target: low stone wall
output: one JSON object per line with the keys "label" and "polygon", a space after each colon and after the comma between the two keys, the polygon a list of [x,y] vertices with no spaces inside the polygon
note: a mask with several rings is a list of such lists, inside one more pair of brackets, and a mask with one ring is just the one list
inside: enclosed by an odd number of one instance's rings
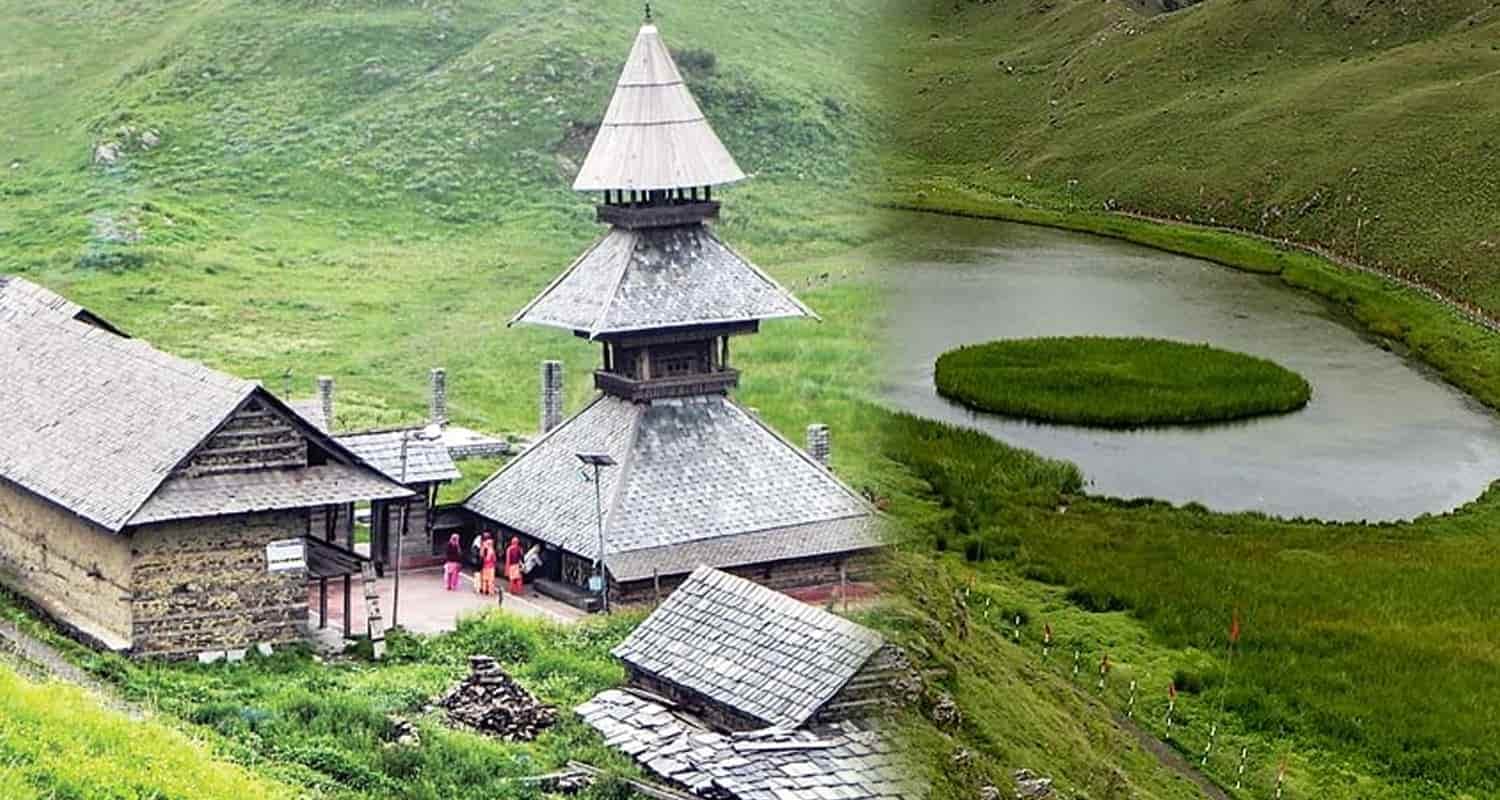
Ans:
{"label": "low stone wall", "polygon": [[130,543],[126,537],[103,529],[7,481],[0,480],[0,581],[89,644],[118,650],[129,646],[132,618],[130,601],[131,571]]}
{"label": "low stone wall", "polygon": [[305,571],[268,572],[265,548],[269,541],[301,537],[308,528],[306,509],[170,522],[131,529],[134,556],[133,651],[138,654],[187,657],[201,652],[248,648],[260,643],[280,644],[298,641],[308,613]]}

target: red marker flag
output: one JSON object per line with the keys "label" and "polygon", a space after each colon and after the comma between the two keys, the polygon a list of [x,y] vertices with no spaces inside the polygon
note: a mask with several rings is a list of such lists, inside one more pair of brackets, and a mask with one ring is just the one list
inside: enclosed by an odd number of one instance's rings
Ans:
{"label": "red marker flag", "polygon": [[1239,641],[1241,630],[1239,615],[1236,608],[1233,613],[1231,626],[1229,633],[1229,640],[1232,645]]}

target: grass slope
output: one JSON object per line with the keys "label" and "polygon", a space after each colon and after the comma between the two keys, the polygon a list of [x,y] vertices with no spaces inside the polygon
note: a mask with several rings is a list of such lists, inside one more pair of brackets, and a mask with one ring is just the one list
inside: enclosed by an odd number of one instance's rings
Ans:
{"label": "grass slope", "polygon": [[[1043,616],[1066,607],[1074,617],[1058,631],[1089,638],[1087,669],[1121,640],[1119,611],[1148,632],[1115,658],[1151,665],[1143,682],[1157,696],[1180,669],[1203,691],[1194,730],[1177,741],[1186,752],[1202,751],[1209,714],[1256,753],[1259,768],[1285,752],[1302,761],[1299,796],[1330,798],[1485,797],[1500,791],[1500,733],[1493,727],[1500,690],[1500,636],[1488,619],[1500,600],[1494,578],[1500,574],[1500,497],[1493,492],[1455,514],[1403,524],[1349,525],[1272,520],[1255,514],[1224,515],[1147,501],[1125,503],[1084,496],[1077,468],[1010,448],[978,432],[901,416],[888,423],[885,454],[919,479],[893,507],[913,524],[910,560],[944,562],[981,579],[980,588],[1007,597],[999,609],[1007,621],[1018,612],[1027,620],[1025,636],[1037,642]],[[1229,620],[1238,608],[1248,633],[1231,668],[1223,658]],[[1209,767],[1222,786],[1233,782],[1234,760],[1222,756]],[[1462,703],[1433,705],[1438,697],[1463,697]]]}
{"label": "grass slope", "polygon": [[[340,420],[352,425],[392,424],[420,408],[427,367],[449,368],[452,412],[461,423],[526,433],[534,428],[536,362],[561,356],[571,369],[570,398],[576,406],[592,390],[580,376],[599,358],[592,348],[551,330],[506,328],[504,322],[599,235],[589,200],[568,189],[639,23],[639,2],[561,3],[526,0],[478,0],[438,3],[245,1],[25,4],[0,0],[7,45],[0,85],[0,271],[16,271],[66,293],[169,350],[306,395],[317,373],[340,379]],[[868,142],[869,93],[846,58],[873,12],[860,3],[796,4],[717,0],[656,9],[667,41],[694,54],[683,61],[706,113],[754,180],[727,191],[723,233],[833,319],[854,320],[866,309],[847,264],[820,260],[870,239],[857,206],[841,200]],[[808,386],[781,359],[792,349],[838,359],[837,335],[785,334],[773,324],[765,349],[743,348],[748,388],[791,397]],[[122,145],[115,164],[89,163],[97,143]]]}
{"label": "grass slope", "polygon": [[890,111],[890,172],[910,176],[948,175],[978,189],[1074,209],[1101,209],[1107,204],[1168,216],[1223,224],[1320,245],[1384,268],[1403,271],[1495,312],[1500,305],[1500,105],[1500,10],[1489,0],[1372,3],[1361,0],[1208,1],[1177,13],[1152,16],[1129,4],[1076,0],[1002,2],[907,0],[884,26],[891,66],[880,72]]}
{"label": "grass slope", "polygon": [[28,681],[0,662],[0,796],[15,800],[41,800],[45,798],[179,798],[183,800],[216,800],[229,797],[290,798],[297,795],[291,787],[256,775],[211,754],[202,744],[160,722],[132,720],[118,712],[101,709],[96,700],[80,689],[64,685]]}
{"label": "grass slope", "polygon": [[1227,421],[1300,409],[1310,400],[1311,388],[1300,376],[1267,360],[1201,345],[1141,338],[1058,337],[999,341],[962,347],[940,355],[933,374],[938,393],[975,409],[1041,421],[1118,428]]}

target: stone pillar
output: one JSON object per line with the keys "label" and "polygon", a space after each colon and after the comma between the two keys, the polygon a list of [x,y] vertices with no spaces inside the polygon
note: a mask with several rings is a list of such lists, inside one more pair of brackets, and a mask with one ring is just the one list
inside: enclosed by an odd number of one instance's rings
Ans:
{"label": "stone pillar", "polygon": [[830,461],[831,451],[829,428],[826,424],[810,424],[806,430],[806,448],[808,453],[818,462],[826,468],[831,467]]}
{"label": "stone pillar", "polygon": [[319,376],[317,380],[318,392],[322,416],[329,432],[334,430],[334,378],[327,376]]}
{"label": "stone pillar", "polygon": [[446,373],[444,368],[438,367],[430,370],[430,420],[433,425],[444,426],[448,423],[446,385]]}
{"label": "stone pillar", "polygon": [[541,361],[540,412],[540,432],[546,434],[563,422],[563,404],[564,400],[563,377],[563,366],[560,361],[552,360]]}

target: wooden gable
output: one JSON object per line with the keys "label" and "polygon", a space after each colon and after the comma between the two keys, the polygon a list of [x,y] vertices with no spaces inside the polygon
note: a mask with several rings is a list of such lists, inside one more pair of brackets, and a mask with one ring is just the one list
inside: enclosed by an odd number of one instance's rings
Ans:
{"label": "wooden gable", "polygon": [[174,471],[173,476],[192,477],[221,473],[280,468],[298,468],[309,466],[309,442],[299,426],[257,393],[251,395],[239,408]]}

